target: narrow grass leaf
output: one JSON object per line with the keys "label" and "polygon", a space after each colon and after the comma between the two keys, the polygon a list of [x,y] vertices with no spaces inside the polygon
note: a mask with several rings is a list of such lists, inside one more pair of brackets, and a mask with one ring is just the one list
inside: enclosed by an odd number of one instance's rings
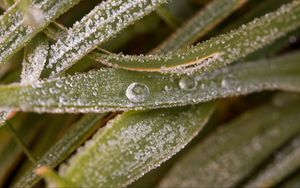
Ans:
{"label": "narrow grass leaf", "polygon": [[[296,29],[300,26],[300,1],[293,1],[293,2],[283,6],[277,10],[251,22],[227,34],[221,35],[199,44],[193,47],[182,50],[176,53],[169,53],[165,55],[132,56],[119,54],[109,55],[105,55],[102,53],[93,53],[94,59],[98,59],[99,62],[113,67],[136,71],[159,72],[168,72],[181,74],[186,73],[210,71],[234,62],[239,59],[246,56],[263,47],[273,42],[277,39],[284,36],[290,32]],[[163,46],[160,50],[167,50]],[[179,42],[176,40],[172,40],[173,43]]]}
{"label": "narrow grass leaf", "polygon": [[248,112],[232,122],[223,126],[217,131],[213,133],[202,142],[201,142],[192,150],[179,161],[175,165],[160,183],[158,187],[197,187],[200,185],[204,187],[232,187],[247,176],[277,149],[288,140],[299,134],[300,130],[299,122],[300,118],[300,101],[298,97],[298,100],[292,102],[281,106],[277,106],[272,104],[264,106],[251,112]]}
{"label": "narrow grass leaf", "polygon": [[81,118],[66,134],[45,153],[29,171],[25,173],[19,181],[17,181],[14,187],[31,187],[35,185],[41,178],[34,171],[40,166],[47,166],[51,168],[54,168],[62,162],[82,144],[88,138],[92,135],[95,130],[99,127],[99,122],[108,114],[89,114],[91,115],[86,115]]}
{"label": "narrow grass leaf", "polygon": [[0,110],[15,110],[45,112],[82,112],[86,113],[91,112],[98,112],[126,110],[137,110],[186,105],[199,103],[226,97],[243,95],[264,90],[274,90],[278,89],[292,91],[300,91],[300,86],[299,63],[300,53],[298,52],[277,59],[246,63],[224,68],[211,73],[203,74],[198,73],[191,76],[183,76],[155,73],[144,73],[110,69],[105,68],[96,71],[92,71],[50,81],[45,81],[34,84],[16,84],[0,86]]}
{"label": "narrow grass leaf", "polygon": [[39,32],[44,28],[52,21],[53,21],[66,11],[79,2],[79,0],[60,1],[52,0],[19,0],[4,13],[0,18],[0,63],[4,63],[26,44],[30,40]]}
{"label": "narrow grass leaf", "polygon": [[45,35],[39,34],[25,47],[24,52],[24,58],[22,64],[21,83],[33,83],[38,81],[39,79],[45,64],[47,60],[48,52],[49,45],[48,40]]}
{"label": "narrow grass leaf", "polygon": [[158,54],[165,54],[171,52],[177,51],[183,47],[190,45],[198,39],[202,37],[209,31],[215,27],[215,26],[226,18],[233,12],[244,4],[248,0],[214,0],[203,9],[202,9],[186,23],[173,34],[165,41],[154,50],[153,53]]}
{"label": "narrow grass leaf", "polygon": [[96,7],[80,21],[78,22],[68,31],[68,35],[61,38],[54,44],[50,47],[50,55],[48,68],[53,70],[52,77],[62,72],[73,65],[77,61],[101,44],[114,36],[120,31],[144,16],[148,14],[160,5],[167,2],[167,0],[116,0],[114,1],[104,1]]}
{"label": "narrow grass leaf", "polygon": [[259,187],[272,187],[278,184],[279,183],[290,174],[291,174],[295,171],[300,167],[300,136],[296,137],[291,143],[280,150],[278,152],[275,156],[273,160],[268,162],[269,163],[262,171],[258,171],[253,179],[251,179],[246,185],[242,186],[248,188]]}
{"label": "narrow grass leaf", "polygon": [[[18,164],[22,158],[23,154],[21,147],[14,140],[9,133],[5,133],[7,134],[2,134],[2,142],[4,141],[5,143],[5,135],[8,135],[8,139],[5,145],[1,146],[0,149],[1,154],[0,157],[0,186],[3,187],[6,179],[11,175],[11,174]],[[36,118],[36,117],[29,115],[31,116],[26,117],[22,116],[23,117],[17,116],[17,117],[10,120],[13,124],[15,129],[18,131],[18,134],[22,135],[22,139],[27,145],[31,144],[38,134],[38,133],[41,129],[41,126]],[[5,130],[3,126],[1,132]],[[28,125],[30,125],[30,129],[29,127]]]}
{"label": "narrow grass leaf", "polygon": [[176,153],[183,147],[201,130],[208,120],[208,118],[212,111],[211,104],[208,103],[203,105],[183,107],[170,110],[156,110],[141,112],[126,112],[112,120],[91,139],[84,147],[80,149],[76,155],[70,160],[69,165],[62,167],[60,173],[62,177],[70,180],[80,187],[123,187],[140,177],[145,173],[156,167]]}

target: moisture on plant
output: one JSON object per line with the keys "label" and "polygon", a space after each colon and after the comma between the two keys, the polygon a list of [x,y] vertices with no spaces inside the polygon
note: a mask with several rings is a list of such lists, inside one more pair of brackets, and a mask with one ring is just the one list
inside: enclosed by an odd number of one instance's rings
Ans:
{"label": "moisture on plant", "polygon": [[0,0],[0,187],[44,187],[155,188],[278,188],[300,188],[300,0],[85,0]]}

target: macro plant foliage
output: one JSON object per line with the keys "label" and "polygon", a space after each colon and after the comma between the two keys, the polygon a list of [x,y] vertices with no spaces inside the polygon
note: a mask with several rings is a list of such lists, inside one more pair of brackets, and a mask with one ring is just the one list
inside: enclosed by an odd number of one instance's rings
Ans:
{"label": "macro plant foliage", "polygon": [[0,0],[0,187],[186,187],[300,187],[300,181],[300,46],[300,0],[294,0],[93,0],[89,1],[71,0]]}

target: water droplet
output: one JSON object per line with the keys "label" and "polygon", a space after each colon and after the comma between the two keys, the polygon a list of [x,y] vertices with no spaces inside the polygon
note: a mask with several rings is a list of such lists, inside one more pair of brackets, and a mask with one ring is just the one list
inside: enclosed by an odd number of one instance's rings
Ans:
{"label": "water droplet", "polygon": [[168,92],[172,90],[173,90],[172,86],[170,85],[166,85],[164,89],[166,89],[164,90]]}
{"label": "water droplet", "polygon": [[186,77],[182,78],[179,82],[179,85],[180,89],[188,91],[190,91],[194,90],[197,86],[197,82],[192,78],[188,77]]}
{"label": "water droplet", "polygon": [[61,80],[57,80],[55,84],[57,86],[55,87],[61,88],[64,84],[65,83]]}
{"label": "water droplet", "polygon": [[92,94],[93,96],[97,97],[98,93],[97,91],[93,91]]}
{"label": "water droplet", "polygon": [[126,95],[129,100],[133,102],[141,102],[145,101],[148,96],[149,96],[149,89],[147,85],[140,83],[131,83],[126,90]]}
{"label": "water droplet", "polygon": [[222,88],[226,89],[230,89],[233,85],[234,83],[235,85],[234,79],[232,75],[227,75],[222,79],[221,84]]}

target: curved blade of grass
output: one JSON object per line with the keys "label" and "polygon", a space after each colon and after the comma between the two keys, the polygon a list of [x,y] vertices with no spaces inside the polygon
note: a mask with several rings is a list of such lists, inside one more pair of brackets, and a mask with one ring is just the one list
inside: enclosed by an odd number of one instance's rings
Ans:
{"label": "curved blade of grass", "polygon": [[248,0],[215,0],[209,4],[202,10],[201,10],[182,27],[180,28],[165,41],[159,45],[157,49],[154,49],[153,53],[158,54],[165,54],[171,52],[177,51],[183,47],[187,46],[191,44],[203,36],[237,9],[243,5]]}
{"label": "curved blade of grass", "polygon": [[[103,55],[103,53],[93,53],[94,58],[100,62],[109,66],[135,71],[160,72],[191,73],[195,71],[200,72],[210,71],[233,62],[273,42],[277,39],[284,36],[288,33],[294,30],[300,26],[300,1],[293,1],[293,2],[283,6],[277,10],[251,22],[230,33],[217,37],[188,49],[183,50],[177,53],[170,53],[166,55],[133,56],[118,54],[120,55]],[[171,40],[175,43],[179,42]]]}
{"label": "curved blade of grass", "polygon": [[222,127],[217,131],[213,133],[201,143],[200,143],[176,164],[160,183],[158,187],[196,187],[200,185],[204,187],[232,187],[249,174],[266,159],[279,147],[287,141],[292,138],[300,132],[299,119],[300,121],[300,100],[299,99],[283,106],[267,105],[243,115],[239,118],[228,124]]}
{"label": "curved blade of grass", "polygon": [[84,187],[123,187],[140,177],[146,172],[156,167],[176,153],[183,147],[201,130],[208,120],[209,115],[212,111],[211,104],[207,103],[202,105],[177,108],[170,110],[156,110],[141,112],[126,112],[120,116],[112,120],[89,141],[87,142],[85,147],[80,150],[70,161],[68,166],[64,166],[60,172],[64,178],[67,178],[79,186]]}
{"label": "curved blade of grass", "polygon": [[60,73],[68,68],[99,45],[115,35],[120,31],[144,16],[148,14],[160,5],[167,2],[167,0],[116,0],[114,1],[104,1],[96,7],[86,16],[69,30],[67,36],[61,38],[54,44],[50,48],[50,55],[48,68],[53,69],[52,77]]}
{"label": "curved blade of grass", "polygon": [[30,40],[39,32],[51,22],[70,8],[79,2],[79,0],[60,1],[54,0],[19,0],[11,7],[0,17],[0,63],[4,63],[19,50]]}
{"label": "curved blade of grass", "polygon": [[300,166],[300,136],[299,136],[293,140],[288,146],[286,146],[281,150],[277,153],[273,160],[269,162],[268,166],[266,166],[263,170],[258,172],[258,174],[245,185],[243,187],[249,188],[258,187],[272,187],[279,183],[286,177],[290,174],[297,170]]}
{"label": "curved blade of grass", "polygon": [[49,168],[54,168],[62,162],[82,144],[88,138],[92,135],[95,130],[99,127],[99,121],[108,114],[89,114],[91,115],[86,115],[81,118],[63,137],[48,150],[28,172],[19,180],[17,182],[13,187],[31,187],[41,179],[34,171],[40,166],[44,166],[45,165],[51,167]]}
{"label": "curved blade of grass", "polygon": [[[0,86],[0,109],[5,110],[15,110],[58,113],[56,112],[98,112],[128,110],[137,110],[158,108],[194,104],[208,101],[220,98],[243,95],[264,90],[272,90],[279,89],[291,91],[300,91],[300,86],[299,63],[300,53],[298,52],[277,59],[246,63],[224,68],[208,74],[195,74],[189,77],[183,76],[165,74],[132,72],[123,70],[105,69],[98,70],[58,79],[25,85],[19,84]],[[104,83],[100,80],[106,80]]]}

